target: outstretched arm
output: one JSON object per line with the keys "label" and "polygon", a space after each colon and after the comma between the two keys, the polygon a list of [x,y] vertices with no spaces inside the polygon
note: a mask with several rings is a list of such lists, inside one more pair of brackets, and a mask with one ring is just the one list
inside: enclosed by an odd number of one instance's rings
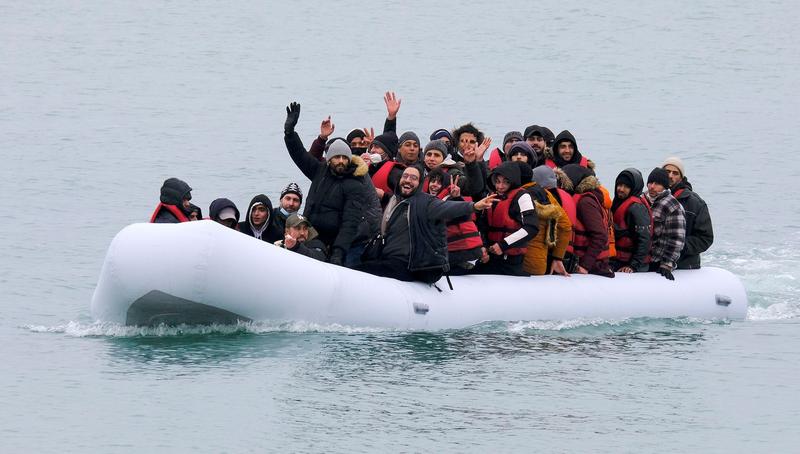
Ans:
{"label": "outstretched arm", "polygon": [[287,149],[291,158],[304,175],[309,179],[313,179],[320,167],[324,164],[307,152],[299,136],[294,129],[299,119],[300,107],[299,103],[293,102],[287,108],[287,119],[284,126],[285,137],[284,138]]}

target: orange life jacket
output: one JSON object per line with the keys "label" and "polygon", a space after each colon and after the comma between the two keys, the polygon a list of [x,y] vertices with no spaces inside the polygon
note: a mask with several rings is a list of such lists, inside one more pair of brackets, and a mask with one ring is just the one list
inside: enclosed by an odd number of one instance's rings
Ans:
{"label": "orange life jacket", "polygon": [[177,206],[163,203],[159,203],[152,215],[149,222],[151,223],[155,223],[156,218],[159,213],[162,209],[166,210],[173,214],[178,220],[180,222],[188,222],[189,219]]}
{"label": "orange life jacket", "polygon": [[[487,238],[491,244],[502,242],[507,235],[522,229],[522,224],[510,216],[510,208],[518,193],[524,189],[516,188],[508,193],[506,198],[502,200],[488,209],[487,217],[489,226]],[[527,246],[505,249],[504,255],[524,255],[527,250]]]}

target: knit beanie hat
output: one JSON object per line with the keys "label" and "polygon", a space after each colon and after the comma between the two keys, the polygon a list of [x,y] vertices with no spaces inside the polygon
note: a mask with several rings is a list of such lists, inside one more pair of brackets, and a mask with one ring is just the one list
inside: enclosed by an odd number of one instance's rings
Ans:
{"label": "knit beanie hat", "polygon": [[331,140],[328,143],[326,154],[326,161],[329,161],[332,157],[337,156],[344,156],[348,158],[352,157],[352,151],[349,144],[345,140],[340,137]]}
{"label": "knit beanie hat", "polygon": [[443,158],[447,156],[448,150],[447,145],[441,140],[433,140],[427,144],[424,149],[424,154],[431,150],[435,150],[441,153]]}
{"label": "knit beanie hat", "polygon": [[301,188],[295,182],[291,182],[281,191],[280,196],[281,200],[286,194],[293,193],[299,197],[301,203],[302,203],[303,195]]}
{"label": "knit beanie hat", "polygon": [[677,157],[668,157],[664,162],[661,167],[663,168],[667,165],[671,165],[676,167],[680,172],[681,173],[681,177],[685,177],[684,165],[681,159]]}
{"label": "knit beanie hat", "polygon": [[354,129],[350,131],[346,137],[346,140],[348,144],[354,139],[357,138],[364,138],[365,134],[362,130],[358,129]]}
{"label": "knit beanie hat", "polygon": [[388,155],[390,160],[395,158],[397,153],[398,145],[398,140],[396,135],[393,131],[389,131],[374,138],[372,143],[377,146],[383,149]]}
{"label": "knit beanie hat", "polygon": [[546,189],[557,188],[557,181],[556,176],[552,168],[546,165],[542,165],[533,169],[533,180],[541,187]]}
{"label": "knit beanie hat", "polygon": [[502,145],[504,146],[512,139],[517,139],[518,141],[522,141],[523,139],[522,133],[518,131],[511,131],[507,133],[506,133],[503,139]]}
{"label": "knit beanie hat", "polygon": [[445,129],[438,129],[432,133],[430,137],[430,140],[436,140],[444,138],[447,138],[452,144],[453,140],[453,139],[449,131]]}
{"label": "knit beanie hat", "polygon": [[421,143],[418,136],[413,132],[412,131],[409,131],[405,132],[400,136],[398,140],[398,144],[401,145],[406,141],[408,140],[412,140],[419,144]]}
{"label": "knit beanie hat", "polygon": [[657,167],[653,169],[653,170],[649,175],[647,181],[648,184],[653,183],[661,184],[663,187],[668,188],[669,186],[669,177],[666,171],[662,168]]}

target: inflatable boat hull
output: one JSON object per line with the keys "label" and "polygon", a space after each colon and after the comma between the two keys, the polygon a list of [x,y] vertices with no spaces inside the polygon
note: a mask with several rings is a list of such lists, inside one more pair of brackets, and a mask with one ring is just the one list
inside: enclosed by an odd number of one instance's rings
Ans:
{"label": "inflatable boat hull", "polygon": [[568,278],[557,276],[519,277],[489,275],[452,277],[453,291],[442,279],[436,287],[378,277],[317,261],[247,236],[209,221],[178,224],[135,224],[122,229],[110,245],[92,301],[92,314],[96,320],[132,325],[233,323],[238,321],[279,320],[412,330],[434,330],[466,327],[486,321],[553,320],[591,319],[616,320],[642,317],[665,318],[689,317],[703,319],[744,319],[747,309],[747,296],[739,278],[724,270],[707,266],[699,270],[674,272],[676,281],[669,281],[655,273],[618,274],[612,279],[595,276],[574,275]]}

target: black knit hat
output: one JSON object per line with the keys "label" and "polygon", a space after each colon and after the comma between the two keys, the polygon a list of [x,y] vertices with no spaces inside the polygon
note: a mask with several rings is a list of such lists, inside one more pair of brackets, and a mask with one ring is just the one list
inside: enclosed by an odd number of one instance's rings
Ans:
{"label": "black knit hat", "polygon": [[666,171],[662,168],[656,167],[651,172],[648,177],[647,182],[648,184],[653,183],[661,184],[665,188],[669,188],[669,177]]}
{"label": "black knit hat", "polygon": [[302,203],[303,195],[302,191],[298,184],[294,182],[291,182],[281,191],[280,196],[280,200],[287,194],[291,193],[296,195],[300,198],[300,203]]}
{"label": "black knit hat", "polygon": [[525,128],[523,136],[526,140],[527,139],[534,135],[538,135],[544,138],[544,132],[542,127],[538,125],[531,125],[526,128]]}
{"label": "black knit hat", "polygon": [[349,145],[351,143],[353,139],[358,138],[364,138],[365,134],[362,130],[358,129],[354,129],[346,136],[346,140]]}
{"label": "black knit hat", "polygon": [[398,139],[396,134],[392,131],[389,131],[374,138],[372,143],[377,146],[383,149],[388,155],[390,160],[393,160],[397,154],[398,146]]}
{"label": "black knit hat", "polygon": [[629,188],[633,189],[635,187],[635,183],[633,177],[629,171],[622,171],[617,177],[615,182],[615,186],[620,185],[618,184],[623,184]]}

